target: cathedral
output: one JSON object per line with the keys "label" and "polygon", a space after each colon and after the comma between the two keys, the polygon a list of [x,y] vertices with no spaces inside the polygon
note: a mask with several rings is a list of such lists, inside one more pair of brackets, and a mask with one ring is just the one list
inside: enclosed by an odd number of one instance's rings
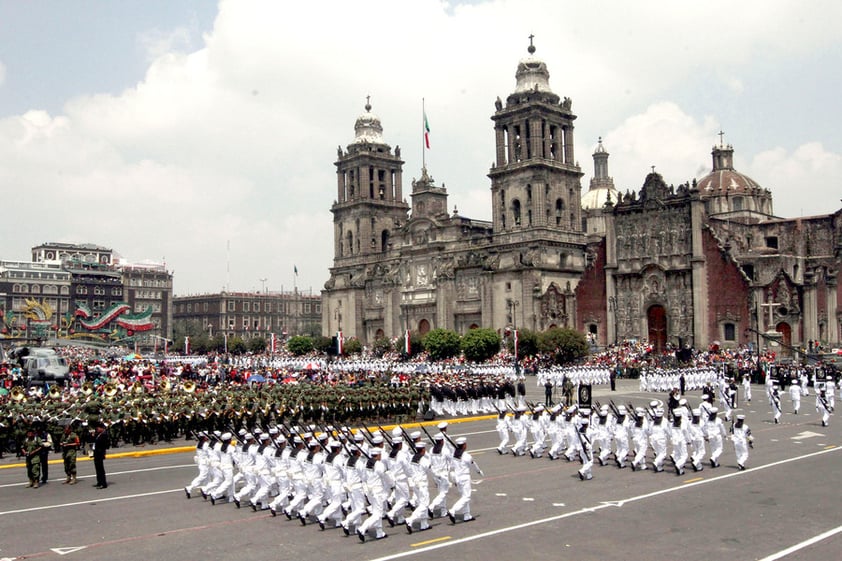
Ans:
{"label": "cathedral", "polygon": [[474,327],[544,330],[555,326],[579,329],[601,346],[627,340],[648,341],[655,349],[753,344],[765,348],[772,345],[785,354],[794,347],[839,346],[842,316],[837,304],[842,293],[836,279],[842,252],[842,212],[793,220],[774,216],[771,193],[733,168],[733,147],[722,143],[712,149],[712,171],[700,180],[675,187],[652,170],[638,192],[619,193],[608,172],[609,155],[601,140],[593,156],[594,174],[586,193],[582,194],[582,173],[574,154],[574,120],[571,98],[557,96],[550,88],[548,68],[531,46],[517,67],[515,90],[503,101],[498,96],[492,118],[496,144],[494,164],[490,171],[492,221],[469,219],[449,210],[446,187],[437,185],[426,169],[411,183],[410,204],[403,192],[401,149],[385,143],[382,125],[368,102],[355,124],[354,140],[336,153],[337,193],[331,209],[334,225],[334,261],[322,295],[322,324],[325,335],[339,332],[368,344],[379,338],[446,328],[462,333]]}

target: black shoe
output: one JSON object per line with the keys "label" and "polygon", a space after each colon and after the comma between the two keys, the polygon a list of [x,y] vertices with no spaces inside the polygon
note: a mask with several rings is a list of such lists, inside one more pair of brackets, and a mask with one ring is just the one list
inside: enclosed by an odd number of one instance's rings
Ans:
{"label": "black shoe", "polygon": [[284,511],[284,515],[286,516],[287,520],[291,520],[292,519],[292,515],[289,511],[285,510]]}
{"label": "black shoe", "polygon": [[350,531],[349,528],[348,528],[343,525],[342,528],[343,532],[345,536],[349,536],[350,535]]}
{"label": "black shoe", "polygon": [[184,489],[186,497],[188,500],[191,499],[191,494],[186,488]]}
{"label": "black shoe", "polygon": [[412,534],[414,532],[410,523],[406,522],[405,524],[406,528],[408,534]]}
{"label": "black shoe", "polygon": [[257,512],[258,508],[257,509],[257,504],[253,503],[250,503],[250,507],[252,508],[253,512]]}
{"label": "black shoe", "polygon": [[305,515],[301,513],[299,513],[298,517],[300,522],[302,526],[306,526],[307,521]]}
{"label": "black shoe", "polygon": [[454,514],[448,511],[448,513],[447,515],[450,520],[452,524],[456,524],[456,519]]}
{"label": "black shoe", "polygon": [[715,468],[716,468],[720,467],[720,463],[717,461],[713,461],[712,463],[712,467]]}
{"label": "black shoe", "polygon": [[631,468],[633,472],[637,470],[636,465],[633,461],[630,465]]}
{"label": "black shoe", "polygon": [[234,501],[236,508],[239,509],[241,508],[241,504],[239,499],[235,498]]}
{"label": "black shoe", "polygon": [[395,522],[393,518],[387,515],[386,514],[386,518],[388,523],[390,527],[394,527],[395,526]]}
{"label": "black shoe", "polygon": [[360,541],[360,542],[364,543],[365,541],[365,535],[358,529],[356,532],[357,535]]}
{"label": "black shoe", "polygon": [[272,516],[272,517],[276,517],[277,516],[277,512],[273,507],[269,507],[271,508],[269,509]]}
{"label": "black shoe", "polygon": [[212,496],[210,496],[210,498],[211,504],[215,506],[216,498]]}
{"label": "black shoe", "polygon": [[201,494],[201,495],[205,501],[208,500],[208,496],[206,492],[204,490],[200,490]]}
{"label": "black shoe", "polygon": [[428,518],[430,519],[434,519],[435,517],[435,515],[432,509],[428,508],[427,510]]}
{"label": "black shoe", "polygon": [[744,471],[746,469],[744,465],[740,464],[738,464],[738,467],[740,471]]}
{"label": "black shoe", "polygon": [[318,524],[321,531],[324,531],[325,529],[325,524],[323,521],[319,520],[318,519]]}

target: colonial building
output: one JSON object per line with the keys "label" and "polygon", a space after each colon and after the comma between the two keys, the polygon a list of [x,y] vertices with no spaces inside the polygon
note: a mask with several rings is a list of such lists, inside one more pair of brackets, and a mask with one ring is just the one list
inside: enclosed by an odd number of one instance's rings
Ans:
{"label": "colonial building", "polygon": [[340,330],[365,342],[410,331],[422,334],[437,326],[463,332],[475,326],[522,326],[540,330],[553,326],[575,326],[576,311],[574,290],[585,269],[586,242],[581,223],[581,171],[574,156],[574,116],[570,98],[561,98],[550,89],[548,67],[530,51],[517,67],[515,89],[504,102],[498,98],[493,118],[497,157],[491,170],[492,222],[461,217],[456,209],[449,213],[446,187],[437,185],[425,168],[411,186],[412,210],[402,196],[402,164],[399,146],[392,150],[383,137],[383,127],[368,103],[355,125],[355,138],[337,157],[338,196],[331,210],[334,216],[335,260],[323,292],[322,325],[326,335]]}
{"label": "colonial building", "polygon": [[0,267],[0,292],[6,296],[0,303],[2,314],[1,334],[8,337],[57,338],[94,342],[147,346],[154,346],[156,340],[171,337],[172,274],[159,264],[127,264],[116,257],[112,249],[92,244],[46,243],[32,248],[32,262],[1,262]]}
{"label": "colonial building", "polygon": [[320,333],[322,315],[321,300],[318,295],[303,294],[297,291],[290,292],[226,292],[174,297],[174,322],[198,322],[210,338],[220,334],[226,337],[238,336],[245,339],[261,337],[269,341],[273,334],[279,339],[295,335]]}
{"label": "colonial building", "polygon": [[356,122],[354,140],[337,154],[337,197],[333,204],[335,259],[323,292],[322,323],[324,335],[339,331],[368,343],[381,336],[393,337],[409,330],[422,334],[436,326],[464,332],[473,327],[526,327],[537,330],[563,325],[587,331],[601,346],[626,339],[649,340],[655,347],[754,344],[767,345],[770,340],[806,347],[813,341],[834,345],[840,341],[840,288],[836,278],[842,251],[842,210],[829,215],[787,220],[772,214],[772,193],[733,168],[733,147],[721,143],[712,150],[712,170],[706,177],[674,187],[652,169],[639,191],[619,193],[608,171],[608,152],[600,140],[593,156],[594,176],[585,195],[581,193],[582,172],[574,156],[574,115],[570,98],[561,98],[550,89],[547,67],[530,44],[528,56],[517,65],[515,90],[503,101],[497,97],[493,118],[497,157],[490,171],[492,222],[450,214],[445,186],[437,186],[426,168],[411,184],[411,208],[403,197],[401,149],[385,143],[382,124],[368,105]]}

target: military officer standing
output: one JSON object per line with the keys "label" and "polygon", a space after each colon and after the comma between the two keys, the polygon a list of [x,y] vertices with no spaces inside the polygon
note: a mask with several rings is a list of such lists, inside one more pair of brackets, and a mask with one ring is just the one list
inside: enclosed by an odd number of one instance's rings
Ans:
{"label": "military officer standing", "polygon": [[38,488],[41,473],[40,468],[40,453],[43,445],[40,439],[36,436],[34,428],[29,427],[21,447],[25,456],[27,475],[29,481],[27,487]]}
{"label": "military officer standing", "polygon": [[63,483],[72,485],[77,483],[77,477],[76,460],[77,452],[80,446],[80,438],[73,429],[72,424],[66,424],[60,442],[61,446],[63,463],[66,478]]}

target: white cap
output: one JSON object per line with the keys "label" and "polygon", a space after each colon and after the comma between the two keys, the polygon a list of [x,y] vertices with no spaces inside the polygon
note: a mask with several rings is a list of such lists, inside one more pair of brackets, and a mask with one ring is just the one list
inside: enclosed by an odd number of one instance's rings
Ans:
{"label": "white cap", "polygon": [[437,427],[439,430],[443,430],[447,428],[448,424],[446,421],[441,421],[437,426]]}
{"label": "white cap", "polygon": [[465,437],[460,437],[455,440],[455,444],[457,445],[461,445],[466,443],[467,441]]}

